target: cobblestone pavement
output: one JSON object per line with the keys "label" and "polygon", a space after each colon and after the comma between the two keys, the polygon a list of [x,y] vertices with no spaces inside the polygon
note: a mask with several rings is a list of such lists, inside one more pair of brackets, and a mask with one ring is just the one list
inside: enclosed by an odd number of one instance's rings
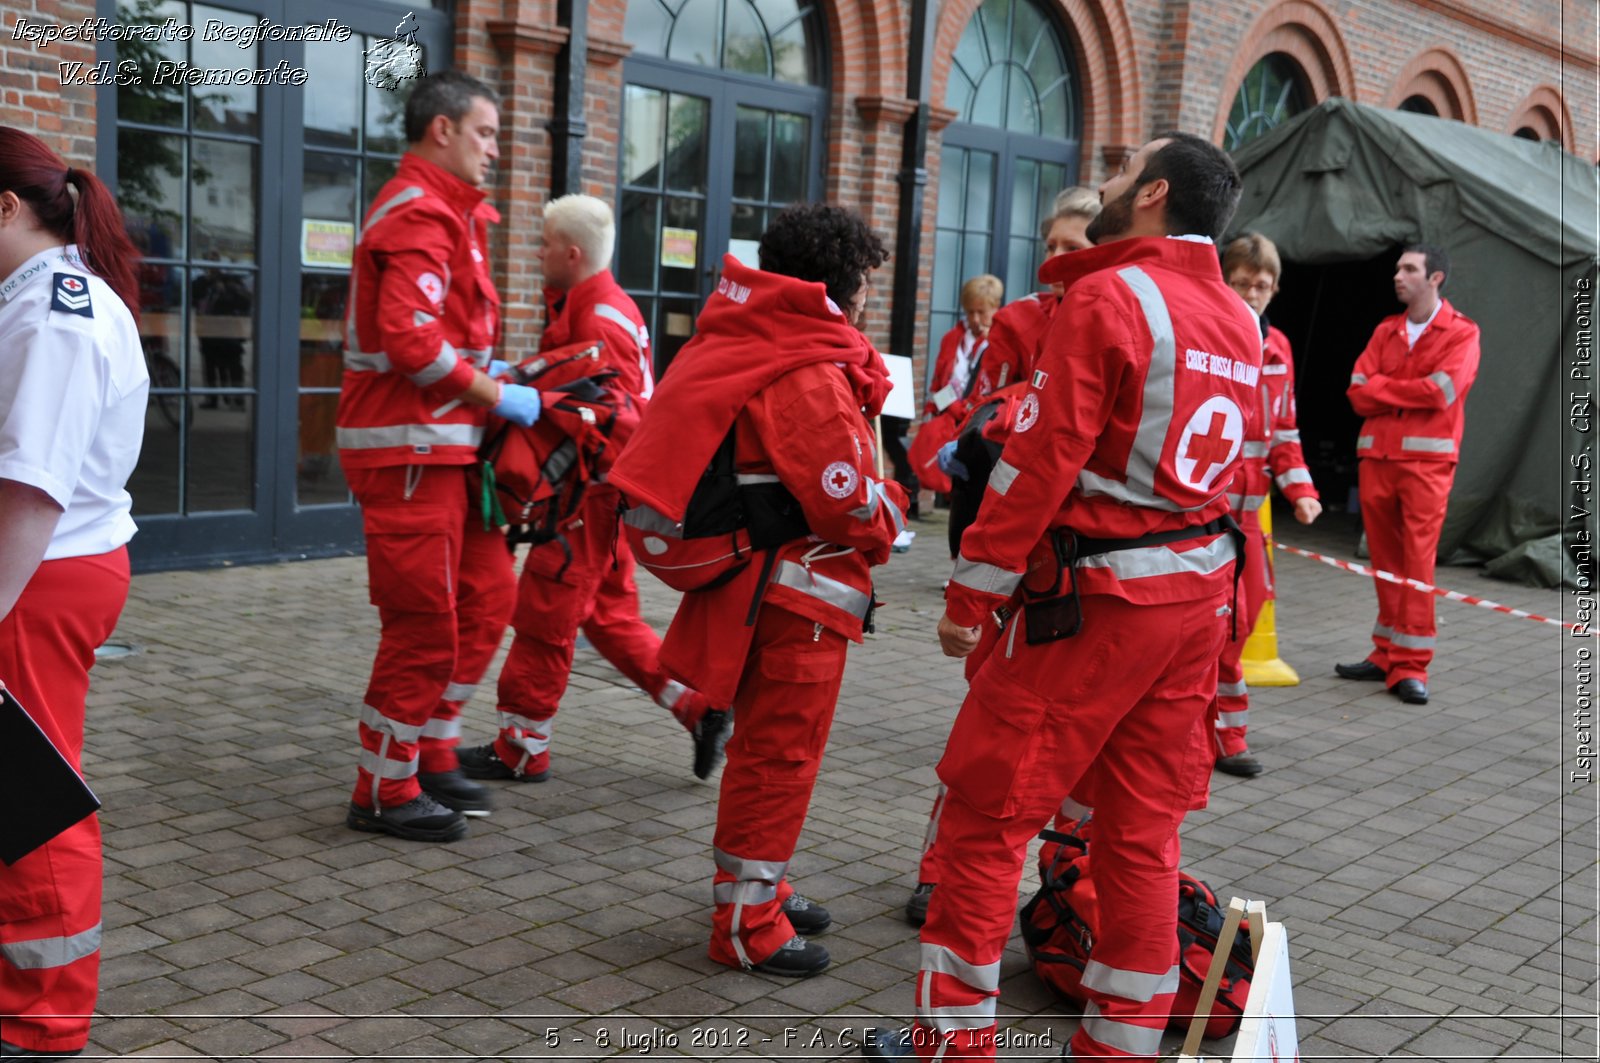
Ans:
{"label": "cobblestone pavement", "polygon": [[[118,634],[141,652],[96,668],[86,770],[105,803],[106,927],[100,1008],[87,1058],[320,1059],[850,1058],[848,1035],[882,1016],[907,1019],[918,943],[901,918],[935,781],[933,769],[965,685],[932,636],[947,568],[941,523],[924,523],[917,546],[882,570],[880,632],[853,650],[830,747],[791,873],[798,889],[833,909],[830,971],[800,982],[724,969],[706,958],[715,786],[693,780],[683,730],[585,649],[558,720],[549,782],[501,789],[497,811],[456,845],[419,845],[347,831],[342,822],[354,776],[355,717],[377,631],[360,558],[139,576]],[[1377,686],[1333,679],[1332,662],[1362,657],[1375,606],[1369,581],[1291,555],[1279,560],[1281,656],[1300,670],[1300,686],[1255,691],[1251,742],[1270,770],[1252,781],[1216,776],[1211,805],[1184,825],[1185,866],[1222,894],[1262,899],[1289,930],[1302,1059],[1596,1057],[1596,789],[1566,783],[1573,750],[1557,629],[1443,601],[1431,705],[1404,706]],[[1015,938],[1003,962],[1002,1024],[1017,1033],[1004,1058],[1054,1058],[1078,1020],[1035,981]],[[1564,596],[1484,579],[1473,569],[1441,568],[1440,584],[1551,615]],[[1286,541],[1351,557],[1356,534],[1336,516],[1313,529],[1288,528]],[[491,685],[467,709],[469,741],[493,734]],[[645,577],[645,616],[662,628],[674,607],[671,594]]]}

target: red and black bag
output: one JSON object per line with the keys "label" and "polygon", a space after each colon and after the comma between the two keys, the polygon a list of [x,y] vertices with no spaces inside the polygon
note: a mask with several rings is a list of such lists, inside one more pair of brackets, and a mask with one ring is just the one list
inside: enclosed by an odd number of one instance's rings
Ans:
{"label": "red and black bag", "polygon": [[[1087,998],[1080,985],[1100,927],[1099,904],[1092,876],[1085,819],[1069,834],[1045,829],[1040,836],[1046,843],[1040,858],[1041,886],[1021,911],[1022,938],[1035,972],[1058,996],[1081,1005]],[[1168,1028],[1185,1030],[1195,1009],[1225,917],[1214,892],[1205,883],[1180,871],[1178,905],[1179,983]],[[1205,1035],[1209,1040],[1226,1036],[1238,1029],[1254,971],[1248,925],[1241,924],[1229,955],[1222,982],[1206,1022]]]}
{"label": "red and black bag", "polygon": [[479,451],[477,500],[487,526],[511,526],[507,536],[509,544],[546,542],[560,538],[563,525],[574,516],[589,484],[601,479],[638,425],[641,410],[631,395],[615,383],[618,372],[600,368],[601,342],[562,346],[512,368],[517,382],[540,389],[542,403],[539,419],[528,428],[492,417]]}

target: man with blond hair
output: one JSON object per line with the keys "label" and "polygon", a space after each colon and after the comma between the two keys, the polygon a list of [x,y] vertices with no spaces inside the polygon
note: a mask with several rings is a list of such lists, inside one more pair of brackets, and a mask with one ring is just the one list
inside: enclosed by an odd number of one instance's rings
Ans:
{"label": "man with blond hair", "polygon": [[[553,719],[569,679],[579,627],[599,652],[690,731],[694,743],[693,770],[700,779],[711,774],[725,741],[729,714],[712,708],[702,695],[669,678],[658,664],[660,638],[640,617],[632,554],[617,533],[618,494],[604,483],[589,484],[577,514],[562,526],[560,539],[532,546],[519,579],[512,625],[516,634],[498,685],[500,732],[496,742],[460,751],[462,771],[472,778],[538,782],[548,777]],[[548,316],[540,347],[543,352],[575,343],[602,342],[602,365],[619,374],[613,384],[641,403],[654,391],[648,330],[638,307],[616,282],[609,269],[615,237],[613,214],[605,202],[586,195],[567,195],[545,205],[541,253]]]}

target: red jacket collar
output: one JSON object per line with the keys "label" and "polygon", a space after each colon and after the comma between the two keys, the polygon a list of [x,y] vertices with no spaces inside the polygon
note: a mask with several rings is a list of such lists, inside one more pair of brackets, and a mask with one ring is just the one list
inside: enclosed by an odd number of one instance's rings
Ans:
{"label": "red jacket collar", "polygon": [[[1453,326],[1460,316],[1447,299],[1440,297],[1440,305],[1437,313],[1427,327],[1427,332],[1436,329],[1443,331]],[[1404,336],[1407,318],[1407,314],[1403,311],[1393,317],[1394,330]]]}
{"label": "red jacket collar", "polygon": [[1117,240],[1095,247],[1072,252],[1049,259],[1039,269],[1039,279],[1046,284],[1062,283],[1067,289],[1084,277],[1097,271],[1155,261],[1166,268],[1221,281],[1220,263],[1214,244],[1162,237],[1135,237]]}
{"label": "red jacket collar", "polygon": [[407,151],[402,157],[395,178],[413,181],[442,198],[455,209],[495,222],[501,219],[493,206],[486,203],[486,191],[463,180],[439,166]]}
{"label": "red jacket collar", "polygon": [[602,270],[568,289],[549,287],[543,288],[543,296],[547,306],[560,313],[570,299],[581,305],[587,300],[594,301],[602,290],[609,291],[615,284],[612,274],[608,269]]}

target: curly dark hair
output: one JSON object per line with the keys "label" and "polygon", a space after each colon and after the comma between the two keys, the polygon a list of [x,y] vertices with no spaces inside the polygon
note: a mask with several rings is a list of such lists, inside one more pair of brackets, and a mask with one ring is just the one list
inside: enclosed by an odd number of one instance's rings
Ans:
{"label": "curly dark hair", "polygon": [[758,249],[761,270],[824,284],[829,297],[840,307],[845,309],[862,286],[867,273],[885,262],[889,254],[882,241],[856,212],[823,203],[791,205],[777,215],[763,234]]}

